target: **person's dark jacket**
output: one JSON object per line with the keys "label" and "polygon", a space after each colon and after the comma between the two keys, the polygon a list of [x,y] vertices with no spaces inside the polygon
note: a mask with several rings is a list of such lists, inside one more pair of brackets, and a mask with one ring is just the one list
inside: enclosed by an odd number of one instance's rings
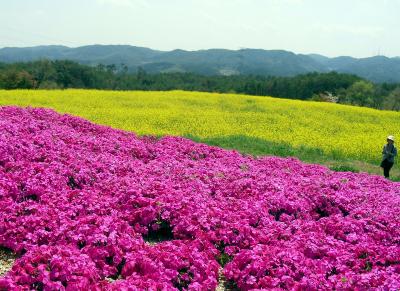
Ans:
{"label": "person's dark jacket", "polygon": [[397,150],[395,146],[393,145],[386,144],[383,148],[382,155],[382,161],[386,160],[391,163],[394,163],[394,159],[396,155],[397,157]]}

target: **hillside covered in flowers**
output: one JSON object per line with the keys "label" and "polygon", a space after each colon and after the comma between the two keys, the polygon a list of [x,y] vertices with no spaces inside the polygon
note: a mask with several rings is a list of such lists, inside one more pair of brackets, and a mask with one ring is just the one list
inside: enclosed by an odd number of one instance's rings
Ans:
{"label": "hillside covered in flowers", "polygon": [[0,289],[19,290],[129,290],[142,289],[215,290],[222,270],[227,289],[324,290],[336,289],[345,290],[376,288],[387,290],[400,290],[400,184],[387,181],[380,177],[363,174],[333,172],[323,166],[304,164],[293,158],[286,159],[273,157],[256,158],[190,141],[179,137],[140,137],[132,133],[93,124],[83,119],[57,113],[51,110],[0,106],[0,247],[8,249],[18,256],[11,270],[0,279]]}

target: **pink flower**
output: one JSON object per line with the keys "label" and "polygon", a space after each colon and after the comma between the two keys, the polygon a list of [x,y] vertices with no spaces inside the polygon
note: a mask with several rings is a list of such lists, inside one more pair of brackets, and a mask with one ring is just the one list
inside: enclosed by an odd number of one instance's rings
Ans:
{"label": "pink flower", "polygon": [[44,109],[0,107],[0,247],[9,248],[19,255],[11,271],[0,279],[0,289],[89,290],[171,290],[175,289],[212,290],[216,288],[221,266],[228,283],[241,289],[346,290],[375,288],[385,290],[399,290],[400,274],[400,185],[369,174],[335,173],[322,166],[304,164],[293,158],[266,157],[258,159],[177,137],[150,138],[93,124],[82,119]]}

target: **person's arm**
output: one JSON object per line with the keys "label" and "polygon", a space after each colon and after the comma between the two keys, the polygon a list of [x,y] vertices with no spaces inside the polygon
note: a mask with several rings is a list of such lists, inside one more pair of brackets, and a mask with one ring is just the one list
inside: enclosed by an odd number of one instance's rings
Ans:
{"label": "person's arm", "polygon": [[386,145],[383,147],[382,154],[386,154],[387,153],[386,150]]}
{"label": "person's arm", "polygon": [[394,146],[390,152],[387,151],[386,154],[386,156],[391,157],[395,157],[397,154],[397,150]]}

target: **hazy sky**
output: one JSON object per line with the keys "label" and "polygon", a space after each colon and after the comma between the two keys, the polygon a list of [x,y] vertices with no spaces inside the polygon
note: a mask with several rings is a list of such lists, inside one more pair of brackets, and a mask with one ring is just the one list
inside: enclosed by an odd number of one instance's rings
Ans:
{"label": "hazy sky", "polygon": [[74,47],[91,44],[127,44],[163,50],[181,49],[192,50],[214,48],[238,49],[243,48],[283,49],[301,53],[320,53],[328,56],[349,55],[357,57],[365,57],[380,54],[391,56],[400,56],[400,0],[0,0],[0,47],[11,46],[30,46],[48,44],[61,44]]}

